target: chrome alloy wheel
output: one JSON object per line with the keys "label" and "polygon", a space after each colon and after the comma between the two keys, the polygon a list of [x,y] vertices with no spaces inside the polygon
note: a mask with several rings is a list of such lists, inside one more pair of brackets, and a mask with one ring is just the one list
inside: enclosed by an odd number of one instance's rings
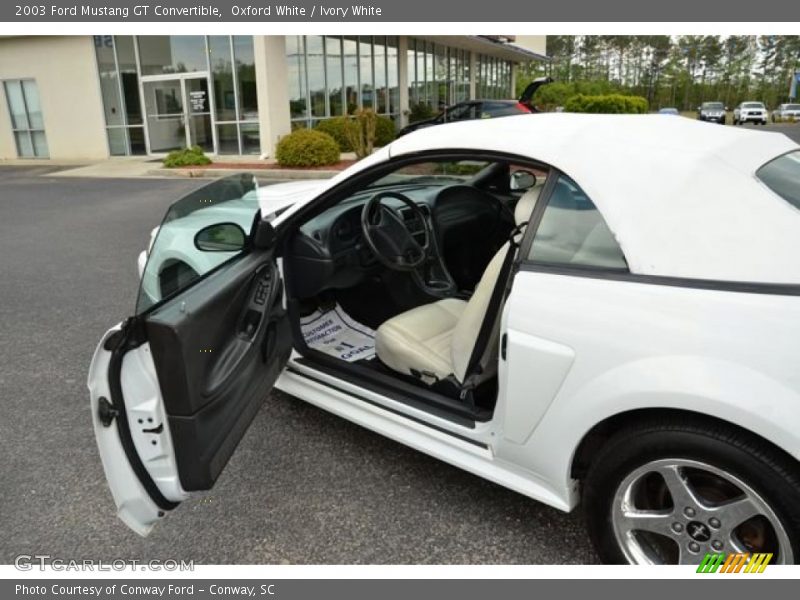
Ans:
{"label": "chrome alloy wheel", "polygon": [[699,564],[707,553],[741,553],[770,552],[774,554],[772,564],[793,564],[793,552],[786,530],[770,506],[755,490],[727,471],[699,461],[675,458],[650,461],[629,473],[616,489],[611,510],[613,530],[620,548],[628,561],[633,564]]}

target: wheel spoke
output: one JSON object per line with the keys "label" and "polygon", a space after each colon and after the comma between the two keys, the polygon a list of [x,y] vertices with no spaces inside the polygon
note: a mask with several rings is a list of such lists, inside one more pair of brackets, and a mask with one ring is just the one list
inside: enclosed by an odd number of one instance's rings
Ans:
{"label": "wheel spoke", "polygon": [[731,531],[728,537],[727,544],[734,553],[740,553],[742,554],[750,552],[739,539],[736,535],[734,531]]}
{"label": "wheel spoke", "polygon": [[716,507],[715,512],[728,529],[733,530],[739,525],[762,512],[756,503],[747,495]]}
{"label": "wheel spoke", "polygon": [[683,507],[704,508],[691,487],[690,483],[684,476],[680,465],[663,465],[658,471],[664,479],[672,499],[674,506],[678,510]]}
{"label": "wheel spoke", "polygon": [[621,520],[625,527],[630,531],[645,531],[659,534],[667,536],[671,535],[672,512],[633,510],[627,510],[621,513]]}

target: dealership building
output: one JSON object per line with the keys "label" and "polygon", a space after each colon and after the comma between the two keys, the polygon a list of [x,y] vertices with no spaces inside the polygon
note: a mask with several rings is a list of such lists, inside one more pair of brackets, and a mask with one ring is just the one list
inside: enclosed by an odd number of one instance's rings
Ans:
{"label": "dealership building", "polygon": [[474,98],[513,98],[518,64],[546,60],[545,36],[4,36],[0,36],[0,159],[41,158],[80,160],[132,155],[161,155],[175,148],[197,145],[210,154],[271,156],[280,137],[299,127],[311,127],[322,119],[348,114],[364,106],[393,119],[398,127],[407,123],[410,115],[439,110],[443,106]]}

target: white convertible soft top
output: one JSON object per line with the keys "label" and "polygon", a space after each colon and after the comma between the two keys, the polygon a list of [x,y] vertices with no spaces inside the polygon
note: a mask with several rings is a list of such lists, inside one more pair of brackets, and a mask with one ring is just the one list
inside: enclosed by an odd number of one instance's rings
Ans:
{"label": "white convertible soft top", "polygon": [[[771,159],[800,147],[782,134],[709,124],[670,115],[594,115],[551,113],[464,122],[427,128],[400,138],[389,146],[390,157],[439,149],[470,149],[496,151],[528,157],[555,166],[574,179],[597,205],[617,239],[633,273],[718,280],[800,284],[800,211],[772,192],[755,177],[756,170]],[[387,155],[383,152],[364,161],[374,164]]]}

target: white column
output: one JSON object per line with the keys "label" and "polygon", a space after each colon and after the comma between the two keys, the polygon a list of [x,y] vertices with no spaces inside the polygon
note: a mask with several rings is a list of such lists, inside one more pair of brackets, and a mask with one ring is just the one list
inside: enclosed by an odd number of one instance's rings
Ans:
{"label": "white column", "polygon": [[408,56],[408,36],[398,36],[398,57],[399,61],[398,68],[399,94],[399,106],[400,112],[399,123],[399,127],[403,127],[408,124],[408,113],[410,109],[410,103],[408,91],[409,87]]}
{"label": "white column", "polygon": [[285,46],[285,36],[270,36],[254,36],[254,45],[257,97],[259,112],[260,138],[262,158],[268,158],[274,156],[275,145],[281,137],[291,132],[288,84],[288,69]]}

